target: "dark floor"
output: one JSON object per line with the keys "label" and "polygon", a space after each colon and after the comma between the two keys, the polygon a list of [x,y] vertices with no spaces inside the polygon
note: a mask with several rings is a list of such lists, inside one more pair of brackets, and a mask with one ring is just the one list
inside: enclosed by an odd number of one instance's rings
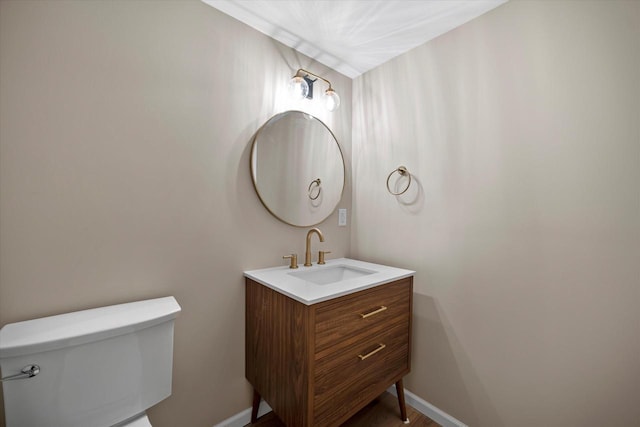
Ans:
{"label": "dark floor", "polygon": [[[397,397],[385,392],[384,394],[372,402],[342,425],[342,427],[403,427],[407,426],[400,418],[399,407]],[[407,404],[407,414],[410,421],[409,427],[442,427]],[[251,427],[284,427],[284,425],[272,411],[258,419],[256,423],[247,425]]]}

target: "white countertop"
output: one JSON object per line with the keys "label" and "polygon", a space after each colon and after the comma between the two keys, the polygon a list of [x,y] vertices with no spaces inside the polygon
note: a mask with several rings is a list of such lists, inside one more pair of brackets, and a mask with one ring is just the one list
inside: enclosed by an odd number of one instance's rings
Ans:
{"label": "white countertop", "polygon": [[[310,305],[373,287],[396,280],[414,275],[414,271],[345,258],[327,260],[325,265],[314,264],[310,267],[304,267],[301,263],[298,269],[290,269],[287,265],[257,270],[245,271],[244,276],[290,297],[306,305]],[[323,285],[319,285],[295,276],[289,273],[312,272],[339,266],[344,266],[373,271],[370,274]]]}

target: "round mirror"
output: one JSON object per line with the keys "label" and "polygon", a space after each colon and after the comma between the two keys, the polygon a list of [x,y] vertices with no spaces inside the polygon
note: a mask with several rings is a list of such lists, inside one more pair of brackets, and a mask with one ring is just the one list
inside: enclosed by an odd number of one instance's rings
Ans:
{"label": "round mirror", "polygon": [[327,218],[336,208],[341,199],[344,187],[345,171],[343,155],[335,136],[323,122],[309,114],[298,111],[288,111],[273,116],[256,132],[251,151],[251,175],[257,194],[268,211],[281,221],[294,226],[306,227],[318,224]]}

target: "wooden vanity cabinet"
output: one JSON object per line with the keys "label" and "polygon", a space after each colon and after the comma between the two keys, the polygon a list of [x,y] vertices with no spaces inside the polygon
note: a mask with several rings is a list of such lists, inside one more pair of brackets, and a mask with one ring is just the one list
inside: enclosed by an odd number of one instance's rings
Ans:
{"label": "wooden vanity cabinet", "polygon": [[306,305],[250,279],[246,278],[246,377],[254,388],[253,422],[262,396],[287,427],[327,427],[340,425],[395,383],[401,408],[402,418],[406,418],[402,379],[410,370],[410,350],[412,299],[412,276],[312,305]]}

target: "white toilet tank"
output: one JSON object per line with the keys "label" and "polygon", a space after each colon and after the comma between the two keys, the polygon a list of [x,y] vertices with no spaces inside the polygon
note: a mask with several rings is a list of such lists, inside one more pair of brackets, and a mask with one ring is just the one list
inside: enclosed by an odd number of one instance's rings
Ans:
{"label": "white toilet tank", "polygon": [[37,365],[40,373],[30,378],[18,378],[3,381],[4,403],[7,427],[108,427],[116,425],[149,425],[145,410],[171,395],[174,321],[181,309],[173,296],[81,311],[5,325],[0,331],[0,368],[3,379],[20,374],[23,368]]}

